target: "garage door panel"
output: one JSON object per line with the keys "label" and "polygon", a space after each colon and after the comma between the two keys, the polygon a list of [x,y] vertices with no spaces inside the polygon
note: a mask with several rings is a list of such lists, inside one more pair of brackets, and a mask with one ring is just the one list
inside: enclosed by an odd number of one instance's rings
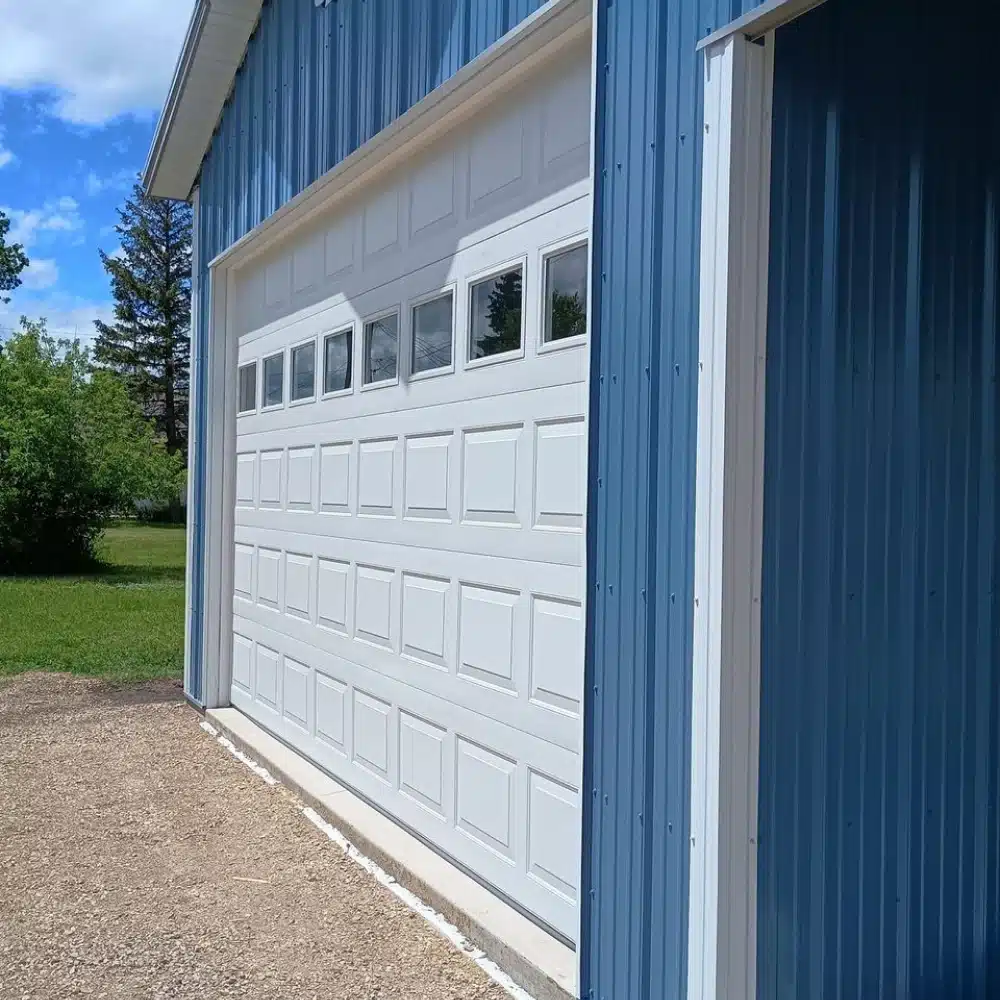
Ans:
{"label": "garage door panel", "polygon": [[[583,562],[583,539],[580,532],[555,531],[503,525],[498,526],[473,522],[436,523],[420,519],[382,519],[378,526],[378,540],[372,540],[374,518],[345,517],[336,515],[238,510],[236,518],[237,536],[241,542],[283,542],[292,534],[297,540],[295,545],[329,557],[359,558],[381,564],[388,559],[405,557],[404,547],[435,553],[433,573],[452,572],[441,567],[466,565],[464,556],[510,561],[529,561],[544,565],[579,569]],[[388,557],[376,555],[382,546],[391,547],[396,554]]]}
{"label": "garage door panel", "polygon": [[[545,863],[569,876],[578,868],[578,852],[558,865],[537,848],[529,871],[529,847],[532,837],[532,824],[542,824],[546,818],[544,811],[536,808],[533,818],[527,802],[529,774],[550,774],[543,770],[533,770],[521,761],[516,764],[513,781],[515,831],[513,859],[489,844],[487,835],[473,836],[457,825],[457,765],[454,747],[461,738],[469,745],[478,745],[502,759],[512,759],[499,748],[491,747],[489,737],[472,729],[447,732],[445,803],[449,811],[445,819],[400,784],[391,785],[368,768],[352,763],[350,758],[323,740],[304,734],[299,728],[276,716],[267,726],[283,740],[318,763],[414,831],[451,855],[456,861],[532,911],[544,915],[547,921],[567,937],[575,937],[578,918],[575,900],[577,885],[572,886],[572,896],[551,886],[535,874]],[[580,817],[578,792],[576,808],[548,840],[561,835],[567,855],[579,840]],[[235,707],[254,716],[257,706],[235,687],[232,700]],[[467,807],[464,826],[472,830],[474,822],[496,828],[496,821],[473,811]]]}
{"label": "garage door panel", "polygon": [[451,579],[575,601],[583,600],[584,584],[577,565],[512,558],[508,554],[499,558],[484,552],[452,551],[445,549],[394,544],[390,541],[377,541],[329,535],[312,535],[295,530],[283,531],[279,528],[242,525],[237,528],[237,545],[281,552],[280,546],[287,546],[287,551],[312,554],[323,560],[350,565],[359,563],[377,566],[389,565],[405,574]]}
{"label": "garage door panel", "polygon": [[[389,682],[401,684],[437,699],[443,707],[453,705],[496,720],[521,732],[551,742],[555,746],[574,752],[580,747],[578,692],[554,694],[544,689],[541,697],[533,697],[527,676],[532,667],[518,662],[516,680],[505,687],[501,680],[482,666],[448,670],[414,657],[402,656],[365,638],[359,639],[290,619],[273,610],[261,607],[237,608],[236,627],[240,634],[257,639],[265,645],[289,649],[293,657],[315,663],[330,658],[346,666],[333,674],[340,679],[377,672]],[[281,636],[288,641],[282,646]]]}
{"label": "garage door panel", "polygon": [[[584,371],[577,364],[560,366],[565,383],[518,387],[516,372],[511,385],[491,388],[484,377],[493,372],[517,367],[511,363],[502,364],[415,383],[398,392],[393,388],[329,399],[260,416],[241,417],[239,429],[240,452],[266,451],[390,438],[401,435],[423,435],[463,429],[502,427],[517,423],[540,423],[584,415],[587,403]],[[579,347],[536,358],[548,362],[553,358],[585,359],[585,351]],[[436,383],[441,389],[417,403],[418,391]],[[445,384],[468,379],[461,392],[445,392]],[[363,408],[358,400],[380,399],[378,412]],[[469,393],[486,394],[485,398],[468,398]],[[405,424],[401,426],[400,414],[405,412]]]}
{"label": "garage door panel", "polygon": [[[580,854],[585,552],[589,345],[583,335],[543,342],[550,330],[557,288],[546,290],[547,256],[581,245],[590,229],[589,53],[583,45],[568,61],[545,70],[399,168],[358,188],[347,206],[325,209],[247,264],[234,281],[241,365],[282,353],[287,374],[296,345],[315,343],[317,396],[241,415],[237,418],[232,702],[568,939],[577,935]],[[398,310],[397,382],[365,386],[365,322]],[[352,330],[352,383],[322,395],[325,336]],[[410,375],[415,324],[443,366]],[[497,282],[484,300],[481,283],[517,263],[521,282]],[[445,293],[452,297],[451,323],[444,304],[426,305]],[[484,356],[470,361],[470,327]],[[561,259],[579,270],[586,254]]]}
{"label": "garage door panel", "polygon": [[[248,619],[237,619],[238,633],[254,642],[258,652],[257,667],[260,672],[262,651],[275,663],[276,693],[277,701],[267,701],[281,711],[282,658],[287,657],[307,667],[312,673],[338,682],[353,691],[358,690],[379,701],[408,711],[433,724],[486,746],[499,754],[513,759],[573,788],[579,785],[579,764],[575,750],[513,726],[490,711],[482,712],[442,697],[438,693],[410,684],[407,680],[388,674],[370,661],[352,660],[313,646],[291,634]],[[353,732],[353,694],[351,694],[348,718]],[[270,688],[264,693],[269,696],[273,693]]]}

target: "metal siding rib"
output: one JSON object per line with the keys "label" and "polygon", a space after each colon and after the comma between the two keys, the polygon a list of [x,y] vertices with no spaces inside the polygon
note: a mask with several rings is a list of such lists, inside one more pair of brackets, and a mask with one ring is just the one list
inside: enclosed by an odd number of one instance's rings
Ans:
{"label": "metal siding rib", "polygon": [[[945,19],[926,2],[835,0],[778,31],[775,66],[763,585],[758,950],[758,995],[763,1000],[809,997],[993,997],[1000,991],[1000,784],[996,570],[998,551],[996,432],[997,400],[999,114],[993,97],[991,44],[998,18]],[[930,36],[934,37],[934,73],[925,71]]]}
{"label": "metal siding rib", "polygon": [[582,988],[586,997],[674,1000],[686,991],[690,700],[692,638],[693,534],[702,96],[702,57],[694,51],[699,39],[756,4],[707,0],[625,2],[603,0],[598,4],[594,281],[588,525],[588,621],[586,679]]}

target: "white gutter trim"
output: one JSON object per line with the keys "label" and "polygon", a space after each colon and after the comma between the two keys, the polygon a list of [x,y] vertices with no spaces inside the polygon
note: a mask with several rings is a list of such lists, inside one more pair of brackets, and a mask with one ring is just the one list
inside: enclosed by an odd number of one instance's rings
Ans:
{"label": "white gutter trim", "polygon": [[380,132],[208,263],[210,270],[225,262],[228,267],[239,267],[268,246],[269,234],[279,226],[282,238],[299,225],[346,196],[358,181],[366,183],[376,174],[392,169],[404,157],[408,157],[473,115],[500,90],[506,90],[552,56],[586,35],[591,23],[591,0],[550,0]]}
{"label": "white gutter trim", "polygon": [[184,92],[210,10],[211,0],[198,0],[192,14],[164,106],[160,116],[142,175],[143,188],[148,191],[155,182],[165,146]]}

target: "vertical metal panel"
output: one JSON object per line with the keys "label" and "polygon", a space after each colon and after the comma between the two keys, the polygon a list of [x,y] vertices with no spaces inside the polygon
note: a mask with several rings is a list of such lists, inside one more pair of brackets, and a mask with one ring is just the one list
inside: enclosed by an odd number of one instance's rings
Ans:
{"label": "vertical metal panel", "polygon": [[954,18],[926,0],[833,0],[777,33],[768,350],[762,654],[758,968],[760,1000],[812,997],[986,998],[1000,996],[1000,610],[996,590],[998,551],[997,380],[1000,109],[995,94],[997,14],[981,4]]}
{"label": "vertical metal panel", "polygon": [[[198,231],[202,288],[208,289],[207,263],[380,131],[544,4],[544,0],[345,0],[317,9],[312,0],[267,0],[203,165],[199,179],[202,211]],[[204,601],[204,548],[205,452],[199,446],[191,459],[195,566],[192,571],[193,624],[189,652],[189,694],[199,702],[203,697],[203,655],[200,626]],[[210,300],[202,295],[193,338],[193,351],[205,372]],[[199,440],[204,442],[208,406],[198,405]],[[205,379],[196,377],[191,390],[204,404]]]}
{"label": "vertical metal panel", "polygon": [[747,0],[633,0],[598,0],[593,338],[589,476],[587,690],[585,733],[582,988],[586,997],[670,1000],[684,996],[686,983],[690,710],[691,688],[695,413],[698,372],[698,286],[702,105],[702,57],[695,52],[699,39],[755,5]]}

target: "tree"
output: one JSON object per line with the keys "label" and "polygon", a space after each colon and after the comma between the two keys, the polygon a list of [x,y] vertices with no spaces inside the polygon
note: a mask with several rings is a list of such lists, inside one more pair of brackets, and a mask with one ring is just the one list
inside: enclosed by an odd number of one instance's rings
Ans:
{"label": "tree", "polygon": [[139,498],[165,504],[177,498],[183,487],[183,462],[180,455],[168,453],[152,422],[145,419],[117,376],[104,371],[91,372],[87,354],[77,342],[57,341],[46,335],[45,326],[22,319],[20,331],[8,340],[0,357],[0,572],[46,572],[75,570],[93,559],[93,544],[111,515],[133,513]]}
{"label": "tree", "polygon": [[96,321],[98,335],[93,352],[96,366],[119,374],[145,415],[153,419],[166,441],[168,451],[186,454],[189,388],[192,215],[187,203],[149,199],[137,183],[119,214],[116,231],[121,240],[121,255],[111,256],[101,251],[102,262],[111,279],[116,318],[112,324]]}
{"label": "tree", "polygon": [[508,272],[497,278],[490,293],[488,303],[488,322],[491,332],[480,339],[480,346],[483,357],[520,348],[521,339],[522,280],[520,270]]}
{"label": "tree", "polygon": [[28,266],[29,262],[21,244],[15,243],[8,245],[6,240],[10,227],[10,220],[4,213],[0,212],[0,303],[7,304],[11,299],[3,294],[17,288],[21,283],[20,273]]}
{"label": "tree", "polygon": [[553,289],[551,309],[552,313],[552,340],[558,340],[575,336],[580,336],[586,332],[586,307],[581,301],[578,293],[564,293]]}

